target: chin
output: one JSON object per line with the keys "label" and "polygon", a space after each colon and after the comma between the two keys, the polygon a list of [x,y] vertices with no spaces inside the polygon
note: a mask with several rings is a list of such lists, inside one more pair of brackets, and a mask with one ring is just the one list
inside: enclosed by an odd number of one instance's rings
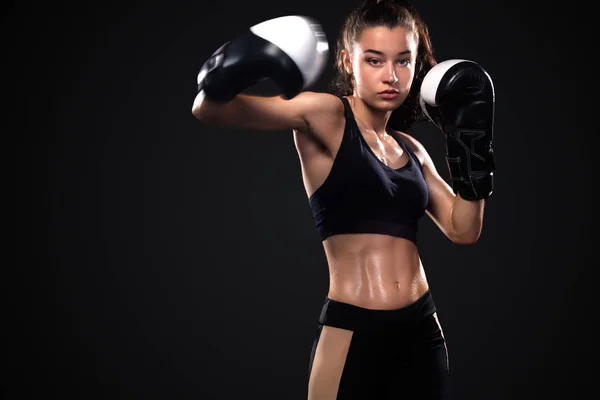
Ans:
{"label": "chin", "polygon": [[402,105],[404,101],[404,99],[398,100],[399,99],[390,100],[378,99],[375,103],[375,108],[382,111],[392,111],[396,109]]}
{"label": "chin", "polygon": [[384,99],[378,96],[378,94],[374,94],[367,97],[361,97],[363,102],[367,104],[369,107],[378,111],[385,112],[393,111],[402,105],[406,98],[406,96],[398,96],[398,98],[389,100]]}

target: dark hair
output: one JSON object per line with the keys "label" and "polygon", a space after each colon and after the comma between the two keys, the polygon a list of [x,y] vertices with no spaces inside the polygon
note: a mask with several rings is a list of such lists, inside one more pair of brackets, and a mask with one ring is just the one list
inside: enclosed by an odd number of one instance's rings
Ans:
{"label": "dark hair", "polygon": [[335,52],[335,74],[329,88],[333,94],[339,96],[347,96],[352,94],[354,85],[353,78],[346,71],[343,64],[342,50],[349,50],[365,28],[383,26],[390,28],[401,26],[406,28],[414,34],[418,44],[414,78],[409,95],[398,109],[394,110],[388,124],[391,128],[406,131],[416,122],[425,118],[419,103],[419,92],[424,75],[437,63],[433,55],[433,50],[427,27],[414,7],[409,1],[397,0],[364,0],[362,4],[351,11],[344,23],[338,37]]}

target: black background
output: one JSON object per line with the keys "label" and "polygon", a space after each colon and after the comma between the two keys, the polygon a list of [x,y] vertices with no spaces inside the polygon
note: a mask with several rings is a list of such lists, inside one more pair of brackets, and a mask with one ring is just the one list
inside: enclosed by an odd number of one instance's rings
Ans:
{"label": "black background", "polygon": [[[316,321],[328,286],[327,264],[307,204],[291,132],[253,132],[205,126],[190,115],[199,67],[216,48],[250,26],[270,18],[293,14],[308,15],[322,23],[332,48],[341,23],[355,2],[278,2],[237,0],[225,2],[146,1],[113,3],[22,3],[5,5],[2,14],[3,75],[8,87],[3,108],[4,138],[17,141],[13,166],[16,179],[15,225],[15,262],[7,260],[6,271],[17,272],[5,278],[8,311],[16,319],[4,328],[8,373],[2,376],[5,399],[69,398],[88,399],[305,399],[308,361]],[[527,2],[457,0],[448,2],[420,1],[416,4],[429,27],[437,59],[464,58],[480,62],[492,76],[496,90],[496,193],[487,201],[483,234],[474,246],[453,245],[428,218],[422,221],[419,235],[420,251],[449,347],[453,399],[579,399],[591,381],[597,341],[592,307],[594,258],[592,230],[598,216],[594,208],[594,79],[591,9]],[[442,135],[425,122],[412,132],[428,149],[441,175],[447,179]],[[326,90],[332,67],[312,90]]]}

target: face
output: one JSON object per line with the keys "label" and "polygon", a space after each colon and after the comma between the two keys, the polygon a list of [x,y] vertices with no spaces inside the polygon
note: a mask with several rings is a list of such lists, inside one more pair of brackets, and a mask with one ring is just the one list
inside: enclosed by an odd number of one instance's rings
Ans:
{"label": "face", "polygon": [[414,35],[403,27],[396,27],[392,29],[385,27],[365,28],[349,53],[344,53],[344,65],[348,73],[353,74],[355,85],[354,89],[357,96],[373,108],[384,111],[392,110],[400,106],[409,94],[414,75],[417,44]]}

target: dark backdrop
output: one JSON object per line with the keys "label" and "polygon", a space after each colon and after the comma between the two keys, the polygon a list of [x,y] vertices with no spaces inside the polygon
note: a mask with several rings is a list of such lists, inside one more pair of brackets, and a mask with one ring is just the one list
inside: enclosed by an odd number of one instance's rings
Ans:
{"label": "dark backdrop", "polygon": [[[7,371],[2,380],[6,399],[70,398],[87,399],[303,399],[306,395],[308,359],[317,318],[328,286],[327,265],[306,200],[291,132],[252,132],[204,126],[190,114],[199,67],[216,48],[250,26],[267,19],[290,14],[310,15],[322,23],[332,47],[344,16],[356,2],[276,2],[265,1],[187,2],[149,0],[136,2],[25,3],[5,5],[2,15],[3,68],[6,83],[3,137],[17,140],[13,169],[16,182],[15,222],[15,262],[6,257],[6,286],[8,315],[16,317],[4,330]],[[421,254],[448,343],[454,399],[518,399],[579,398],[593,376],[585,367],[598,339],[592,325],[592,270],[597,261],[593,254],[594,190],[593,60],[591,10],[525,2],[458,0],[448,2],[418,1],[418,7],[429,26],[437,59],[466,58],[481,62],[495,81],[497,104],[495,143],[497,170],[496,191],[487,203],[482,237],[473,247],[451,244],[430,220],[424,218],[419,235]],[[443,138],[430,124],[416,125],[413,134],[427,147],[443,177],[447,178]],[[332,71],[330,67],[313,90],[325,90]]]}

